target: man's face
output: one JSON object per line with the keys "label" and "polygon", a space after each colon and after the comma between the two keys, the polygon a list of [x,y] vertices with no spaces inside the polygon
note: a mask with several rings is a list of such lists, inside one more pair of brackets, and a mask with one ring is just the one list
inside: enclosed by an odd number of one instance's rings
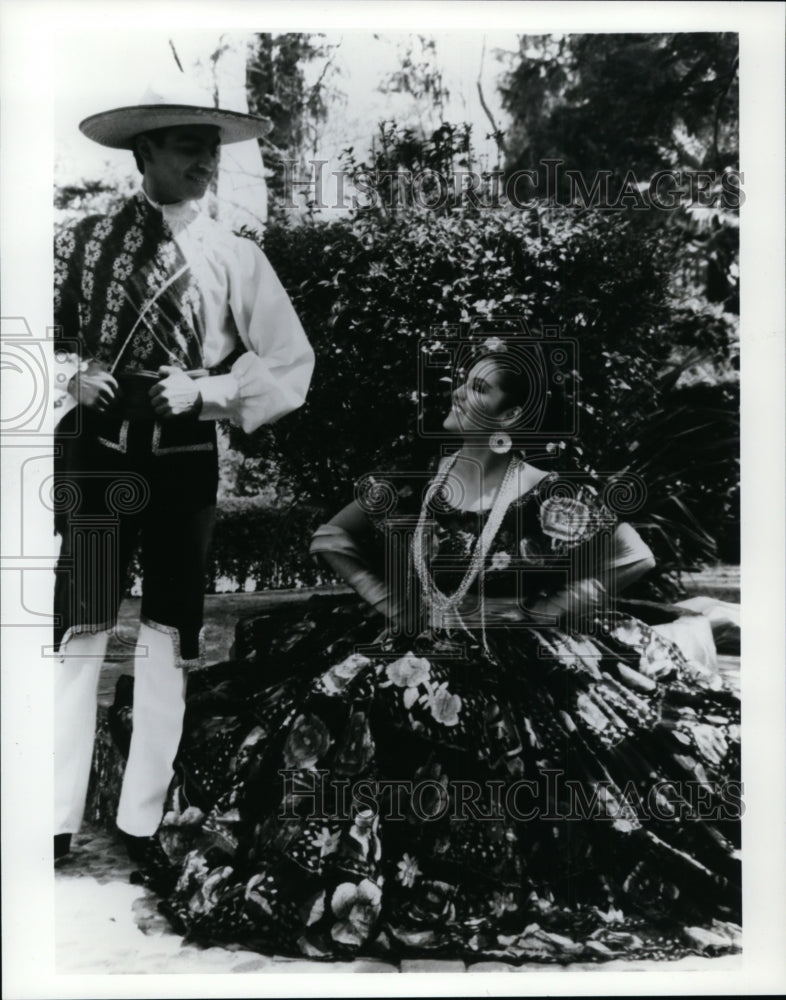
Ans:
{"label": "man's face", "polygon": [[149,136],[140,136],[138,149],[144,160],[144,185],[149,197],[161,204],[168,204],[203,197],[216,171],[219,159],[220,141],[219,129],[215,126],[201,125],[185,125],[168,128],[158,144]]}

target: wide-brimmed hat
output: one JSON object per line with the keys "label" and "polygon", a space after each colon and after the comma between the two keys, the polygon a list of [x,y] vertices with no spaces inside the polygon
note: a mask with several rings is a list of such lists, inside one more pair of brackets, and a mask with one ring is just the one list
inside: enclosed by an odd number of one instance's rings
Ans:
{"label": "wide-brimmed hat", "polygon": [[160,128],[188,125],[211,125],[220,129],[220,143],[225,144],[263,137],[271,130],[272,124],[269,119],[245,113],[210,107],[205,102],[205,95],[184,79],[173,85],[169,84],[165,87],[149,86],[137,104],[119,107],[90,116],[78,124],[82,133],[92,140],[104,146],[121,149],[133,149],[133,139],[141,133]]}

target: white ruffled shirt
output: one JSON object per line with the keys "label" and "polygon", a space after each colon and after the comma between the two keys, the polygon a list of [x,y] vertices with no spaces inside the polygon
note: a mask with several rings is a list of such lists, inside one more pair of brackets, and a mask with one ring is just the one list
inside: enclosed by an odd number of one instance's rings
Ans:
{"label": "white ruffled shirt", "polygon": [[235,350],[239,340],[246,349],[227,374],[196,379],[202,398],[201,420],[229,419],[248,433],[291,412],[304,404],[314,366],[314,354],[288,295],[263,252],[253,241],[237,236],[210,218],[194,200],[165,206],[154,202],[145,194],[147,199],[163,216],[194,275],[202,297],[205,326],[203,357],[206,368],[215,366]]}

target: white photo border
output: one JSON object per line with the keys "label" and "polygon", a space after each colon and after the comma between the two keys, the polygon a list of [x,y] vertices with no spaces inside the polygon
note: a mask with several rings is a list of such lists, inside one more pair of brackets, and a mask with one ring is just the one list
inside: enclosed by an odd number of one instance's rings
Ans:
{"label": "white photo border", "polygon": [[[786,858],[786,766],[784,714],[784,212],[784,3],[652,3],[644,4],[541,2],[292,3],[227,0],[223,4],[169,0],[94,3],[48,0],[4,0],[0,6],[0,147],[2,158],[2,316],[25,318],[35,336],[51,325],[54,54],[66,25],[113,31],[135,28],[191,27],[266,31],[356,29],[426,32],[430,29],[481,30],[489,25],[527,32],[730,31],[740,34],[741,167],[746,201],[741,210],[742,624],[744,835],[744,948],[738,968],[681,973],[669,969],[643,973],[592,971],[560,976],[557,969],[523,975],[477,974],[471,981],[453,974],[357,975],[248,974],[244,975],[57,975],[54,970],[53,877],[51,867],[51,739],[53,708],[46,677],[52,661],[32,657],[29,629],[3,628],[2,716],[4,996],[9,997],[185,997],[465,995],[468,990],[496,995],[767,994],[786,990]],[[16,564],[19,523],[2,504],[3,603],[15,599],[6,577]],[[3,496],[19,488],[20,450],[3,439]],[[33,630],[37,646],[48,643],[48,626]]]}

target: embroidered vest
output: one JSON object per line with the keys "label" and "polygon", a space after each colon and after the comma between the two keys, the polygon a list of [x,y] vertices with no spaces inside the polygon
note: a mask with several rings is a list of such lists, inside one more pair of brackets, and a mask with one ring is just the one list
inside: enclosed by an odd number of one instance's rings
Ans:
{"label": "embroidered vest", "polygon": [[156,370],[160,365],[173,364],[189,369],[203,367],[202,349],[204,326],[201,297],[191,271],[164,218],[139,191],[112,215],[87,218],[59,234],[55,242],[55,305],[56,343],[72,351],[75,343],[82,360],[96,359],[114,372]]}

